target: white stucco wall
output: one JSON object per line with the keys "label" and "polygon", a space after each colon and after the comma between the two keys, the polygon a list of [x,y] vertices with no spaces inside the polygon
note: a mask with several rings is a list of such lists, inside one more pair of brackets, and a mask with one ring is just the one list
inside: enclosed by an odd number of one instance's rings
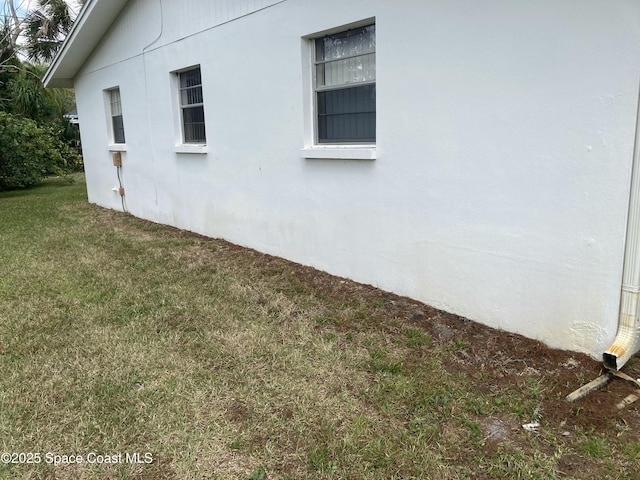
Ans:
{"label": "white stucco wall", "polygon": [[[227,240],[399,293],[483,323],[540,339],[551,345],[599,355],[615,335],[640,71],[640,4],[631,0],[544,0],[536,2],[506,0],[354,1],[239,1],[232,12],[227,1],[189,0],[198,13],[196,23],[174,11],[178,1],[160,11],[159,0],[132,0],[75,80],[90,201],[120,210],[116,173],[109,153],[104,89],[120,86],[126,135],[123,172],[127,209],[134,215]],[[308,45],[305,36],[375,16],[377,48],[377,159],[370,161],[308,160],[299,153],[308,142]],[[176,120],[170,71],[201,64],[204,93],[208,154],[174,153]]]}

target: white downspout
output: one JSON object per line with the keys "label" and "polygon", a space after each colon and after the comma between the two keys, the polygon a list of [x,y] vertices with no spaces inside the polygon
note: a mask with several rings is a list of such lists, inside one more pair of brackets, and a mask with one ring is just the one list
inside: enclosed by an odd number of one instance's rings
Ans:
{"label": "white downspout", "polygon": [[636,122],[636,130],[633,157],[626,239],[624,255],[623,274],[619,317],[617,334],[612,344],[603,354],[603,365],[608,369],[617,371],[628,361],[630,357],[640,350],[640,320],[638,311],[640,292],[640,144],[640,94]]}

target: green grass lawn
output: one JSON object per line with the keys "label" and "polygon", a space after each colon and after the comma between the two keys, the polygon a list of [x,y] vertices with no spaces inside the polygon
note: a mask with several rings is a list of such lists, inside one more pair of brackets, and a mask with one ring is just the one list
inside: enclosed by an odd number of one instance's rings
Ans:
{"label": "green grass lawn", "polygon": [[[87,204],[82,176],[74,182],[55,178],[34,189],[0,193],[0,452],[25,454],[0,461],[0,478],[14,479],[468,479],[639,478],[640,450],[636,406],[628,407],[625,418],[606,418],[607,429],[580,422],[581,406],[566,407],[568,423],[548,411],[592,372],[568,386],[531,364],[515,373],[502,358],[501,368],[455,369],[471,362],[469,341],[447,326],[440,338],[417,322],[406,321],[388,312],[400,299],[278,259]],[[539,432],[524,432],[521,424],[537,419],[543,424]]]}

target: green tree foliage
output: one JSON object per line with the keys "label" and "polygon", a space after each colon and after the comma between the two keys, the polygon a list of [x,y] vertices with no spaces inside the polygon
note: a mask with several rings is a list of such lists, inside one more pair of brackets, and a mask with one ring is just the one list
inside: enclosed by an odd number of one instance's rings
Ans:
{"label": "green tree foliage", "polygon": [[69,145],[61,139],[60,133],[52,126],[39,126],[34,120],[14,115],[4,112],[0,112],[0,175],[0,191],[31,186],[37,183],[44,177],[48,175],[59,175],[78,168],[81,163],[79,156]]}
{"label": "green tree foliage", "polygon": [[[46,175],[64,173],[82,166],[79,153],[71,147],[79,140],[79,131],[70,125],[64,114],[73,109],[75,104],[72,91],[64,89],[45,89],[41,80],[46,70],[46,63],[52,60],[74,21],[64,0],[40,0],[36,9],[20,17],[16,6],[17,0],[8,0],[4,6],[8,9],[0,21],[0,190],[27,187],[39,181]],[[21,45],[18,40],[23,33],[27,42]],[[35,64],[24,61],[25,53]]]}
{"label": "green tree foliage", "polygon": [[73,20],[67,3],[63,0],[39,0],[39,8],[35,9],[27,18],[26,23],[26,33],[28,39],[26,49],[28,57],[33,61],[50,62],[54,57],[71,27]]}
{"label": "green tree foliage", "polygon": [[[45,66],[22,63],[5,77],[4,84],[0,74],[0,110],[35,120],[40,124],[55,124],[65,132],[69,127],[69,121],[64,117],[65,113],[75,108],[75,101],[73,91],[69,89],[45,89],[41,79],[46,70]],[[74,129],[74,133],[71,137],[65,136],[69,140],[77,140],[77,129]],[[6,99],[3,103],[2,98]]]}

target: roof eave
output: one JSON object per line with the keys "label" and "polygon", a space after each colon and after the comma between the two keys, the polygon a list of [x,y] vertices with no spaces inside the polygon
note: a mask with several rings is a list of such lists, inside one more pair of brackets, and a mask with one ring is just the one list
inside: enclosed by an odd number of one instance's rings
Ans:
{"label": "roof eave", "polygon": [[43,81],[45,87],[56,88],[68,88],[73,87],[75,77],[82,66],[96,47],[127,2],[127,0],[88,0],[80,12],[63,44],[44,76]]}

